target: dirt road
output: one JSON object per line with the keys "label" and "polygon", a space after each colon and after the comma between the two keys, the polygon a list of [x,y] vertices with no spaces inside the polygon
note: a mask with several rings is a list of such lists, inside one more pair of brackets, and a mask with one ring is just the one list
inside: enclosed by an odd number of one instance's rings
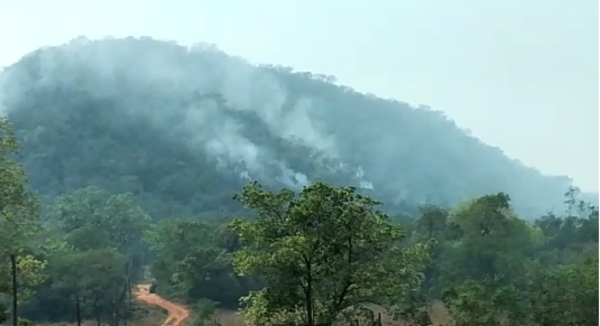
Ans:
{"label": "dirt road", "polygon": [[155,294],[149,293],[149,289],[150,285],[146,284],[141,284],[143,285],[138,285],[138,289],[136,293],[137,299],[146,303],[158,306],[166,310],[168,314],[168,316],[161,326],[180,326],[183,321],[189,317],[190,313],[188,309],[183,306],[173,302],[166,300]]}

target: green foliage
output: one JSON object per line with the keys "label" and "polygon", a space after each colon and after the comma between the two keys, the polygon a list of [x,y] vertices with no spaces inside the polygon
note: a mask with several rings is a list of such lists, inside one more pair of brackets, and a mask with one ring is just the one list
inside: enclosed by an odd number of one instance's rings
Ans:
{"label": "green foliage", "polygon": [[512,285],[506,285],[496,279],[488,278],[480,280],[468,280],[456,287],[448,290],[451,294],[446,293],[445,301],[452,315],[455,326],[512,326],[527,325],[526,320],[528,316],[524,313],[528,306],[523,294]]}
{"label": "green foliage", "polygon": [[424,292],[417,288],[409,291],[405,291],[398,301],[391,310],[394,320],[401,320],[415,326],[428,326],[432,324],[431,318],[429,312],[429,307],[427,298]]}
{"label": "green foliage", "polygon": [[150,217],[135,203],[134,198],[129,194],[111,194],[95,187],[87,187],[58,197],[52,206],[44,235],[46,240],[40,253],[48,262],[47,279],[36,287],[40,294],[29,304],[24,307],[24,312],[34,312],[37,319],[46,319],[52,321],[65,319],[72,320],[77,298],[80,305],[80,311],[83,318],[107,319],[124,315],[129,305],[131,288],[135,281],[140,278],[143,270],[145,250],[142,236],[151,223]]}
{"label": "green foliage", "polygon": [[597,240],[584,228],[598,226],[598,209],[579,210],[576,216],[546,216],[531,224],[516,217],[505,194],[486,195],[463,203],[450,210],[430,205],[421,206],[415,219],[401,218],[401,227],[376,208],[378,203],[348,187],[341,188],[317,183],[297,193],[286,189],[274,192],[265,190],[255,183],[245,186],[238,200],[256,215],[250,219],[217,219],[200,221],[193,219],[166,219],[154,224],[130,195],[109,193],[93,186],[57,197],[43,230],[32,222],[32,230],[39,230],[22,245],[41,243],[37,251],[25,246],[19,258],[20,283],[24,285],[22,299],[29,299],[20,311],[34,320],[72,320],[76,298],[83,317],[110,321],[115,315],[125,319],[131,309],[127,293],[143,273],[143,265],[148,262],[160,294],[194,305],[194,323],[198,325],[220,325],[214,314],[216,307],[237,308],[240,297],[248,321],[253,324],[328,325],[339,322],[378,324],[369,306],[375,304],[385,307],[394,318],[413,325],[428,325],[435,321],[429,314],[431,303],[443,299],[455,325],[513,325],[525,326],[586,325],[597,312],[597,260],[589,260],[597,255]]}
{"label": "green foliage", "polygon": [[454,254],[444,257],[445,269],[453,271],[446,274],[446,281],[453,283],[465,278],[483,279],[487,277],[500,278],[510,280],[524,273],[526,258],[534,247],[535,243],[530,230],[524,222],[516,217],[509,206],[509,197],[502,193],[495,195],[484,196],[458,206],[450,212],[448,220],[459,229],[460,236],[449,241]]}
{"label": "green foliage", "polygon": [[210,222],[204,223],[179,219],[169,219],[159,223],[147,232],[145,237],[153,259],[150,270],[160,287],[160,292],[191,303],[204,298],[216,301],[226,308],[236,308],[240,297],[246,294],[257,282],[251,278],[238,276],[234,274],[231,262],[231,251],[238,249],[235,243],[234,235],[222,227],[224,222]]}
{"label": "green foliage", "polygon": [[[17,254],[20,324],[73,321],[76,303],[83,318],[116,325],[131,316],[134,285],[152,278],[159,294],[192,306],[196,325],[218,325],[215,309],[244,309],[249,322],[254,325],[327,326],[338,323],[377,325],[373,304],[381,306],[406,325],[426,325],[440,322],[428,311],[442,299],[455,325],[581,326],[596,325],[598,313],[598,208],[582,200],[586,195],[571,187],[566,194],[567,212],[548,213],[533,221],[534,214],[562,201],[560,191],[570,185],[567,179],[547,177],[507,159],[502,152],[466,135],[440,113],[374,97],[332,84],[331,78],[280,67],[254,67],[214,49],[192,50],[144,38],[74,43],[33,53],[2,72],[4,105],[15,129],[6,118],[0,118],[0,322],[7,320],[11,292],[9,254]],[[255,183],[245,186],[237,203],[230,198],[250,178],[259,178],[265,189]],[[177,68],[152,70],[167,63]],[[123,60],[123,52],[139,59]],[[100,69],[94,58],[103,58]]]}
{"label": "green foliage", "polygon": [[[13,254],[18,255],[17,260],[18,281],[23,289],[19,298],[22,303],[31,296],[33,287],[43,281],[45,262],[30,254],[28,239],[35,236],[38,230],[37,223],[39,204],[36,195],[27,189],[24,167],[11,158],[19,151],[19,144],[13,133],[11,124],[4,118],[0,118],[0,308],[2,308],[12,290],[9,255]],[[5,312],[0,312],[2,319]]]}
{"label": "green foliage", "polygon": [[4,305],[0,305],[0,323],[6,322],[5,321],[8,319],[8,315],[7,310],[8,310]]}
{"label": "green foliage", "polygon": [[129,194],[122,194],[112,195],[96,187],[85,187],[70,194],[58,197],[55,202],[52,218],[53,223],[57,223],[60,230],[69,235],[69,242],[79,249],[84,250],[93,248],[112,247],[123,253],[135,253],[141,243],[143,232],[150,222],[150,218],[135,202],[134,198]]}
{"label": "green foliage", "polygon": [[357,194],[353,188],[336,188],[320,183],[307,187],[297,196],[289,190],[274,192],[265,191],[256,182],[244,187],[240,200],[246,206],[256,212],[256,220],[235,220],[230,226],[240,237],[243,247],[234,255],[234,266],[240,274],[258,273],[264,277],[268,286],[261,291],[253,292],[244,300],[247,306],[245,315],[253,325],[260,325],[275,318],[285,324],[330,325],[342,318],[355,318],[362,305],[372,303],[388,306],[400,293],[417,287],[420,280],[419,270],[425,259],[426,247],[422,245],[406,248],[400,247],[400,242],[405,236],[402,228],[392,223],[386,215],[375,209],[377,202],[367,197]]}
{"label": "green foliage", "polygon": [[560,267],[556,270],[545,273],[538,282],[538,286],[533,290],[532,311],[532,318],[536,325],[592,326],[597,324],[598,316],[598,257],[577,264]]}
{"label": "green foliage", "polygon": [[214,317],[217,311],[218,304],[212,300],[206,299],[200,299],[193,308],[193,312],[194,316],[193,326],[221,326],[220,322]]}

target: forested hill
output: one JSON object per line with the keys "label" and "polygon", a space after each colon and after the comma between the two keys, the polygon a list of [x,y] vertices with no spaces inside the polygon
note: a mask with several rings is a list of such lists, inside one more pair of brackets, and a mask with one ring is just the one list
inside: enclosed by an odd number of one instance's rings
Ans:
{"label": "forested hill", "polygon": [[360,93],[350,88],[336,85],[333,77],[304,72],[293,72],[291,68],[252,65],[240,58],[230,56],[211,46],[186,47],[148,38],[107,39],[95,41],[80,38],[62,46],[39,49],[4,70],[0,76],[1,101],[22,143],[22,156],[33,187],[47,199],[83,186],[97,185],[112,191],[130,191],[144,199],[146,208],[154,215],[217,213],[228,213],[237,209],[230,197],[251,178],[269,186],[299,187],[317,180],[339,185],[353,185],[397,209],[425,202],[450,205],[468,197],[502,191],[509,193],[517,209],[528,215],[558,207],[571,181],[566,177],[549,177],[506,157],[500,149],[488,146],[459,128],[440,112]]}

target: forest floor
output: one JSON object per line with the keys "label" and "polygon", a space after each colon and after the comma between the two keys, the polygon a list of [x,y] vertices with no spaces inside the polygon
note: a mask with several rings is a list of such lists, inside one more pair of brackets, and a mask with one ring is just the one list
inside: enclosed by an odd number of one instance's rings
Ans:
{"label": "forest floor", "polygon": [[[165,319],[164,315],[161,317],[155,315],[152,321],[147,319],[142,322],[141,320],[134,324],[142,326],[178,326],[189,317],[190,312],[183,306],[164,299],[155,294],[148,293],[148,285],[140,285],[138,292],[138,299],[147,303],[158,306],[167,311],[168,315],[161,325],[160,318]],[[220,326],[245,326],[243,315],[242,317],[235,310],[219,310],[215,316],[215,319]],[[433,325],[449,325],[451,321],[448,311],[441,302],[436,302],[431,307],[431,320]],[[381,312],[382,318],[383,326],[405,326],[410,324],[405,324],[403,321],[393,320],[390,316],[386,315],[384,310],[380,307],[371,307],[376,314]],[[171,324],[168,323],[176,320],[177,323]]]}
{"label": "forest floor", "polygon": [[[182,305],[166,300],[155,294],[149,293],[149,285],[139,285],[136,294],[137,299],[145,304],[144,313],[126,324],[129,326],[183,326],[191,324],[190,311]],[[222,326],[245,326],[243,317],[232,310],[219,310],[215,316],[215,320]],[[448,325],[451,320],[447,310],[441,302],[435,302],[431,308],[431,318],[434,325]],[[380,307],[372,306],[373,312],[382,314],[382,321],[384,326],[405,326],[411,324],[406,324],[402,321],[395,321],[390,317],[385,314],[384,310]],[[72,326],[72,324],[62,323],[57,323],[53,324],[44,324],[39,326]],[[85,321],[81,326],[96,326],[95,321]]]}
{"label": "forest floor", "polygon": [[[236,313],[236,311],[228,310],[219,310],[215,317],[221,326],[245,326],[243,317]],[[430,309],[430,314],[432,322],[432,325],[449,325],[451,321],[451,318],[447,310],[441,302],[435,302]],[[411,324],[405,324],[403,321],[393,320],[390,316],[386,315],[384,309],[380,307],[374,306],[372,308],[375,314],[380,313],[382,314],[382,322],[384,326],[406,326]]]}
{"label": "forest floor", "polygon": [[[136,317],[132,319],[127,321],[127,326],[160,326],[167,316],[166,311],[158,306],[144,305],[143,309],[137,311],[135,316]],[[76,326],[76,323],[72,322],[58,322],[54,323],[33,323],[33,326]],[[92,320],[82,320],[82,326],[97,326],[96,321]]]}

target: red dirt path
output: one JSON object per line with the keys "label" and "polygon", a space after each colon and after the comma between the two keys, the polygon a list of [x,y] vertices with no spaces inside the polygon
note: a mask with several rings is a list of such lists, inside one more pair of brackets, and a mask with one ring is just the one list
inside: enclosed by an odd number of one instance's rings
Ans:
{"label": "red dirt path", "polygon": [[168,316],[161,326],[180,326],[184,320],[190,316],[190,311],[182,305],[166,300],[157,295],[153,293],[149,293],[149,289],[150,285],[146,284],[141,284],[143,285],[139,285],[136,294],[136,298],[139,300],[149,304],[158,306],[166,310],[168,314]]}

